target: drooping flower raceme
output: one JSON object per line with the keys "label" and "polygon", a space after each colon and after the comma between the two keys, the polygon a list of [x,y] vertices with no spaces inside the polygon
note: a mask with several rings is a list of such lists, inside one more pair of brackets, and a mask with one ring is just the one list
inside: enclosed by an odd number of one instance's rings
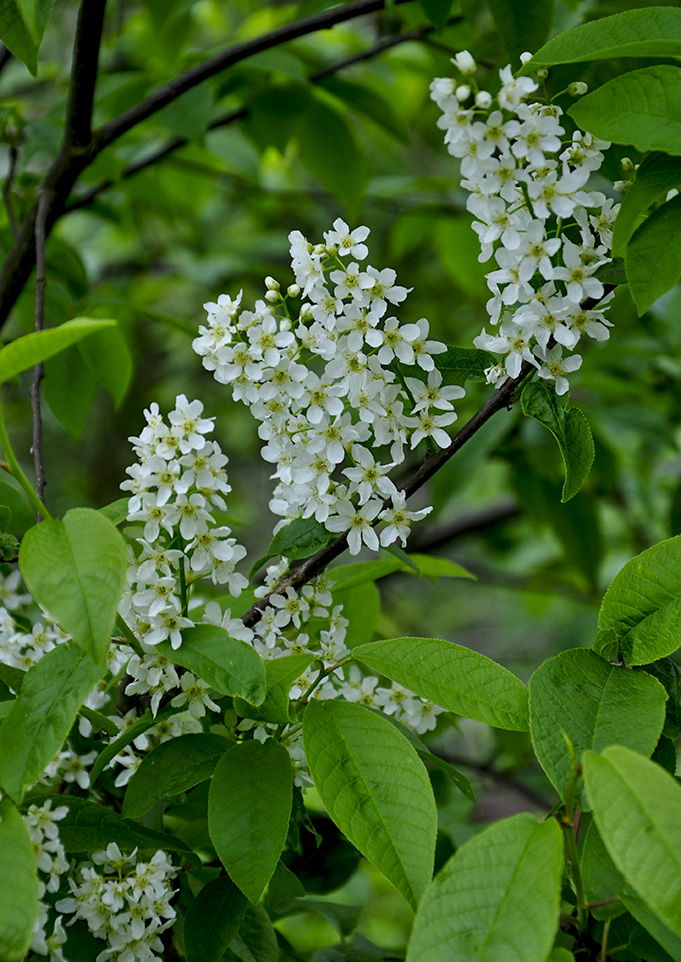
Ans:
{"label": "drooping flower raceme", "polygon": [[[488,92],[476,90],[475,63],[471,55],[464,51],[453,60],[466,79],[460,86],[450,78],[438,78],[431,83],[431,96],[443,112],[437,124],[443,130],[448,152],[461,161],[462,186],[470,193],[467,203],[481,247],[480,262],[493,259],[496,265],[486,276],[492,295],[487,305],[490,322],[498,328],[494,333],[484,329],[473,344],[501,356],[501,361],[487,370],[487,380],[493,384],[518,375],[524,360],[536,367],[540,377],[554,382],[557,395],[565,394],[569,387],[567,375],[581,367],[580,354],[563,354],[574,350],[583,334],[596,340],[608,339],[610,323],[604,313],[610,298],[596,272],[611,260],[612,226],[619,207],[602,192],[587,189],[590,176],[600,168],[607,143],[576,130],[568,140],[559,106],[536,99],[538,84],[528,76],[514,77],[509,65],[500,71],[501,88],[495,101]],[[597,303],[585,307],[586,299]]]}
{"label": "drooping flower raceme", "polygon": [[[404,461],[406,449],[425,439],[442,448],[450,442],[447,430],[457,418],[452,402],[465,394],[460,386],[441,387],[442,379],[433,359],[446,345],[430,339],[427,320],[402,324],[389,311],[404,303],[410,290],[398,284],[395,270],[362,264],[368,255],[366,226],[352,230],[338,218],[322,243],[314,246],[297,230],[289,235],[294,283],[283,294],[277,282],[268,277],[266,299],[257,301],[254,311],[241,309],[241,293],[235,300],[225,294],[205,305],[208,316],[192,346],[219,383],[230,384],[234,398],[245,402],[259,423],[263,459],[273,464],[277,484],[269,508],[284,519],[313,517],[331,532],[348,532],[349,552],[356,555],[364,544],[375,550],[399,540],[404,544],[411,524],[430,510],[410,511],[388,472]],[[403,365],[421,372],[429,387],[422,391],[419,378],[408,378],[419,385],[416,402],[399,374]],[[394,512],[399,510],[400,524],[394,525]]]}

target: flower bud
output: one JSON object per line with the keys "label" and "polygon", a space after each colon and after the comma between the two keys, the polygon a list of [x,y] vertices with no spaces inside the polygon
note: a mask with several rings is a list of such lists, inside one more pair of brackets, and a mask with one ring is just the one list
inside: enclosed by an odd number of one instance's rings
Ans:
{"label": "flower bud", "polygon": [[544,82],[548,76],[549,71],[545,68],[539,68],[536,73],[539,80]]}
{"label": "flower bud", "polygon": [[588,89],[588,85],[584,82],[578,82],[573,82],[568,85],[567,90],[568,94],[572,96],[581,96],[587,93]]}
{"label": "flower bud", "polygon": [[287,295],[291,297],[298,297],[301,292],[300,286],[296,284],[291,284],[287,289]]}
{"label": "flower bud", "polygon": [[491,95],[486,91],[480,91],[476,94],[475,101],[476,106],[482,109],[488,109],[492,105],[493,99]]}
{"label": "flower bud", "polygon": [[531,52],[527,51],[521,53],[519,57],[521,64],[525,65],[527,63],[531,60],[533,56]]}
{"label": "flower bud", "polygon": [[456,54],[452,61],[462,74],[467,75],[473,75],[476,71],[477,68],[476,63],[469,51],[463,50]]}
{"label": "flower bud", "polygon": [[282,318],[279,324],[279,331],[287,331],[291,330],[292,325],[291,320],[287,318]]}
{"label": "flower bud", "polygon": [[459,102],[463,102],[467,100],[470,96],[471,90],[470,86],[466,85],[462,85],[457,87],[455,91],[455,96]]}
{"label": "flower bud", "polygon": [[269,289],[265,295],[265,300],[271,303],[278,302],[281,296],[279,291],[273,289]]}
{"label": "flower bud", "polygon": [[629,157],[623,157],[620,162],[622,170],[626,172],[630,172],[634,170],[634,165],[632,161]]}
{"label": "flower bud", "polygon": [[270,291],[276,291],[280,289],[280,284],[277,280],[270,276],[267,276],[264,281],[266,288]]}

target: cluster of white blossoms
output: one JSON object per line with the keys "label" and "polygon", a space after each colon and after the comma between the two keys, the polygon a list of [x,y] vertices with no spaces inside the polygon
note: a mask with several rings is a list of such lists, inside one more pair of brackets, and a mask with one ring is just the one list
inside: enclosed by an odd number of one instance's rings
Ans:
{"label": "cluster of white blossoms", "polygon": [[213,429],[213,418],[201,418],[203,405],[198,399],[189,403],[184,395],[179,395],[166,423],[155,402],[144,412],[147,423],[139,437],[130,438],[139,462],[126,469],[131,478],[120,485],[122,489],[130,491],[128,521],[144,524],[143,537],[135,539],[140,550],[134,557],[128,571],[128,587],[121,611],[124,617],[132,616],[136,633],[148,648],[168,639],[175,649],[181,644],[181,630],[194,624],[186,617],[186,583],[209,575],[215,584],[226,584],[232,596],[238,596],[248,581],[234,569],[247,552],[232,536],[229,526],[216,526],[213,510],[227,510],[224,497],[231,489],[224,469],[228,461],[217,443],[205,438]]}
{"label": "cluster of white blossoms", "polygon": [[170,902],[175,893],[172,883],[177,871],[163,851],[157,851],[149,861],[136,860],[136,851],[128,856],[122,854],[117,844],[111,842],[104,851],[93,853],[91,862],[80,864],[77,874],[78,881],[69,876],[70,896],[57,900],[55,907],[58,912],[86,922],[90,932],[106,944],[94,962],[107,962],[115,960],[128,960],[136,962],[160,962],[164,954],[164,945],[159,936],[174,924],[176,912]]}
{"label": "cluster of white blossoms", "polygon": [[[476,219],[473,226],[481,244],[480,262],[493,258],[497,266],[486,275],[492,295],[486,306],[490,321],[499,328],[495,334],[483,330],[473,344],[503,357],[485,373],[492,384],[519,374],[524,360],[535,366],[540,377],[554,381],[557,395],[565,394],[569,387],[566,375],[580,368],[582,357],[576,353],[564,356],[563,351],[573,351],[583,334],[600,341],[610,336],[604,312],[610,297],[595,273],[610,260],[613,223],[619,207],[602,192],[585,189],[591,175],[600,168],[607,143],[576,130],[566,141],[559,105],[530,99],[539,85],[528,76],[514,77],[508,65],[500,71],[501,86],[495,101],[488,92],[478,90],[475,81],[476,63],[465,50],[453,58],[464,79],[458,84],[450,78],[436,78],[431,85],[431,95],[442,111],[439,121],[449,153],[461,161],[462,186],[470,193],[466,206]],[[575,94],[586,91],[585,85],[575,85]]]}
{"label": "cluster of white blossoms", "polygon": [[31,841],[38,871],[39,887],[38,913],[34,928],[30,946],[31,950],[40,955],[48,955],[51,962],[64,962],[64,956],[60,947],[67,940],[61,916],[50,918],[50,907],[46,899],[46,893],[57,893],[61,884],[61,877],[69,870],[70,865],[59,837],[58,823],[69,813],[66,805],[52,809],[52,803],[49,799],[40,806],[30,805],[24,817]]}
{"label": "cluster of white blossoms", "polygon": [[[368,227],[350,228],[338,218],[322,243],[314,246],[297,230],[289,235],[294,283],[283,294],[277,281],[267,277],[265,299],[257,301],[254,311],[240,309],[241,293],[235,300],[225,294],[205,305],[207,321],[192,344],[218,382],[231,385],[233,397],[246,403],[259,424],[263,459],[273,464],[277,484],[269,508],[284,519],[313,517],[333,533],[348,532],[349,552],[356,555],[364,543],[373,550],[407,538],[412,523],[430,510],[411,511],[388,473],[405,459],[405,450],[426,439],[436,446],[446,447],[450,440],[447,430],[457,418],[452,402],[465,394],[460,386],[445,386],[433,359],[446,345],[430,339],[427,319],[402,325],[388,310],[403,303],[410,291],[396,283],[396,271],[360,264],[368,257]],[[396,362],[418,372],[420,376],[397,377]],[[383,521],[380,533],[374,527]]]}

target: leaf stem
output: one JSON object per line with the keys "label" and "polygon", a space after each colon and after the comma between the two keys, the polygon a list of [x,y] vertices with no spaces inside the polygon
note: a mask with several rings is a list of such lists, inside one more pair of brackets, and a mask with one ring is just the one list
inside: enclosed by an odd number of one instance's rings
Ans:
{"label": "leaf stem", "polygon": [[116,625],[119,629],[127,642],[139,657],[144,657],[145,653],[140,643],[121,615],[117,612],[115,621]]}
{"label": "leaf stem", "polygon": [[0,406],[0,442],[9,466],[10,472],[16,479],[25,493],[29,502],[35,510],[38,517],[44,517],[50,520],[52,517],[20,466],[13,452],[6,429],[1,404]]}

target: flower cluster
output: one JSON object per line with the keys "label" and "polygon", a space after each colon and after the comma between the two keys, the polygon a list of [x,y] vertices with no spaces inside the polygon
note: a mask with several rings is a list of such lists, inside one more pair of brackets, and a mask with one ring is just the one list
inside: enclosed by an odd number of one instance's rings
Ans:
{"label": "flower cluster", "polygon": [[58,823],[68,814],[68,807],[60,806],[53,810],[51,800],[47,800],[41,806],[30,805],[24,818],[31,841],[39,875],[39,906],[30,947],[32,951],[42,955],[49,955],[51,962],[65,962],[60,946],[66,941],[66,934],[60,916],[53,920],[51,925],[52,931],[48,936],[50,925],[49,907],[45,898],[46,893],[56,893],[59,889],[62,877],[70,867],[59,837]]}
{"label": "flower cluster", "polygon": [[[404,460],[408,443],[412,449],[424,438],[443,448],[450,442],[446,430],[457,418],[452,402],[465,394],[460,386],[444,386],[432,356],[444,351],[444,344],[429,339],[427,319],[402,325],[388,310],[405,302],[409,289],[397,284],[395,270],[359,265],[368,257],[366,226],[352,230],[338,218],[322,244],[314,246],[297,230],[289,235],[292,266],[296,282],[283,294],[277,281],[267,277],[265,299],[257,301],[254,311],[241,309],[241,294],[234,300],[225,294],[204,306],[208,316],[192,346],[219,383],[230,384],[234,398],[245,402],[259,423],[263,459],[275,465],[276,488],[269,508],[281,518],[313,517],[331,532],[348,532],[349,553],[358,554],[363,543],[374,550],[400,540],[404,545],[412,523],[430,510],[409,511],[404,495],[389,477],[389,472]],[[400,364],[409,366],[421,376],[399,379]],[[379,537],[373,526],[385,521]]]}
{"label": "flower cluster", "polygon": [[176,912],[170,902],[174,895],[172,882],[177,872],[163,851],[159,851],[148,861],[136,861],[136,849],[129,857],[122,854],[117,844],[111,842],[104,851],[93,853],[92,863],[83,863],[78,869],[78,881],[68,878],[71,895],[56,902],[56,911],[85,921],[94,936],[105,941],[106,947],[96,956],[96,962],[105,962],[116,959],[128,959],[132,962],[161,962],[165,948],[159,936],[174,923]]}
{"label": "flower cluster", "polygon": [[128,591],[121,611],[124,617],[132,616],[135,630],[148,648],[168,639],[175,649],[181,644],[181,630],[194,624],[187,616],[186,586],[189,581],[209,575],[215,584],[226,584],[231,594],[237,596],[248,582],[234,567],[245,555],[245,549],[236,543],[228,526],[216,526],[212,510],[226,510],[224,497],[231,490],[224,468],[228,461],[217,443],[205,438],[213,429],[213,419],[201,418],[203,404],[197,400],[190,402],[180,394],[166,424],[155,402],[145,412],[147,424],[139,437],[131,438],[139,462],[126,469],[131,478],[121,484],[121,488],[130,491],[128,521],[144,523],[143,537],[137,539],[140,553],[133,557],[128,574]]}
{"label": "flower cluster", "polygon": [[619,207],[602,192],[585,190],[591,174],[599,169],[608,144],[578,130],[566,141],[561,108],[555,104],[528,100],[539,87],[529,76],[514,77],[508,65],[500,71],[501,86],[495,102],[489,93],[475,89],[476,63],[466,50],[453,60],[465,78],[458,86],[450,77],[433,80],[430,93],[442,112],[437,125],[444,130],[448,152],[461,161],[462,186],[470,193],[466,206],[476,219],[473,226],[480,240],[482,263],[493,258],[497,266],[486,276],[492,295],[486,306],[491,323],[498,326],[498,333],[481,332],[474,345],[502,356],[502,360],[486,372],[489,383],[518,375],[524,360],[536,367],[540,377],[554,381],[557,395],[568,391],[566,374],[579,369],[582,359],[578,353],[563,357],[563,350],[573,351],[583,333],[597,340],[608,339],[610,323],[603,312],[610,298],[596,274],[609,260],[613,223]]}

